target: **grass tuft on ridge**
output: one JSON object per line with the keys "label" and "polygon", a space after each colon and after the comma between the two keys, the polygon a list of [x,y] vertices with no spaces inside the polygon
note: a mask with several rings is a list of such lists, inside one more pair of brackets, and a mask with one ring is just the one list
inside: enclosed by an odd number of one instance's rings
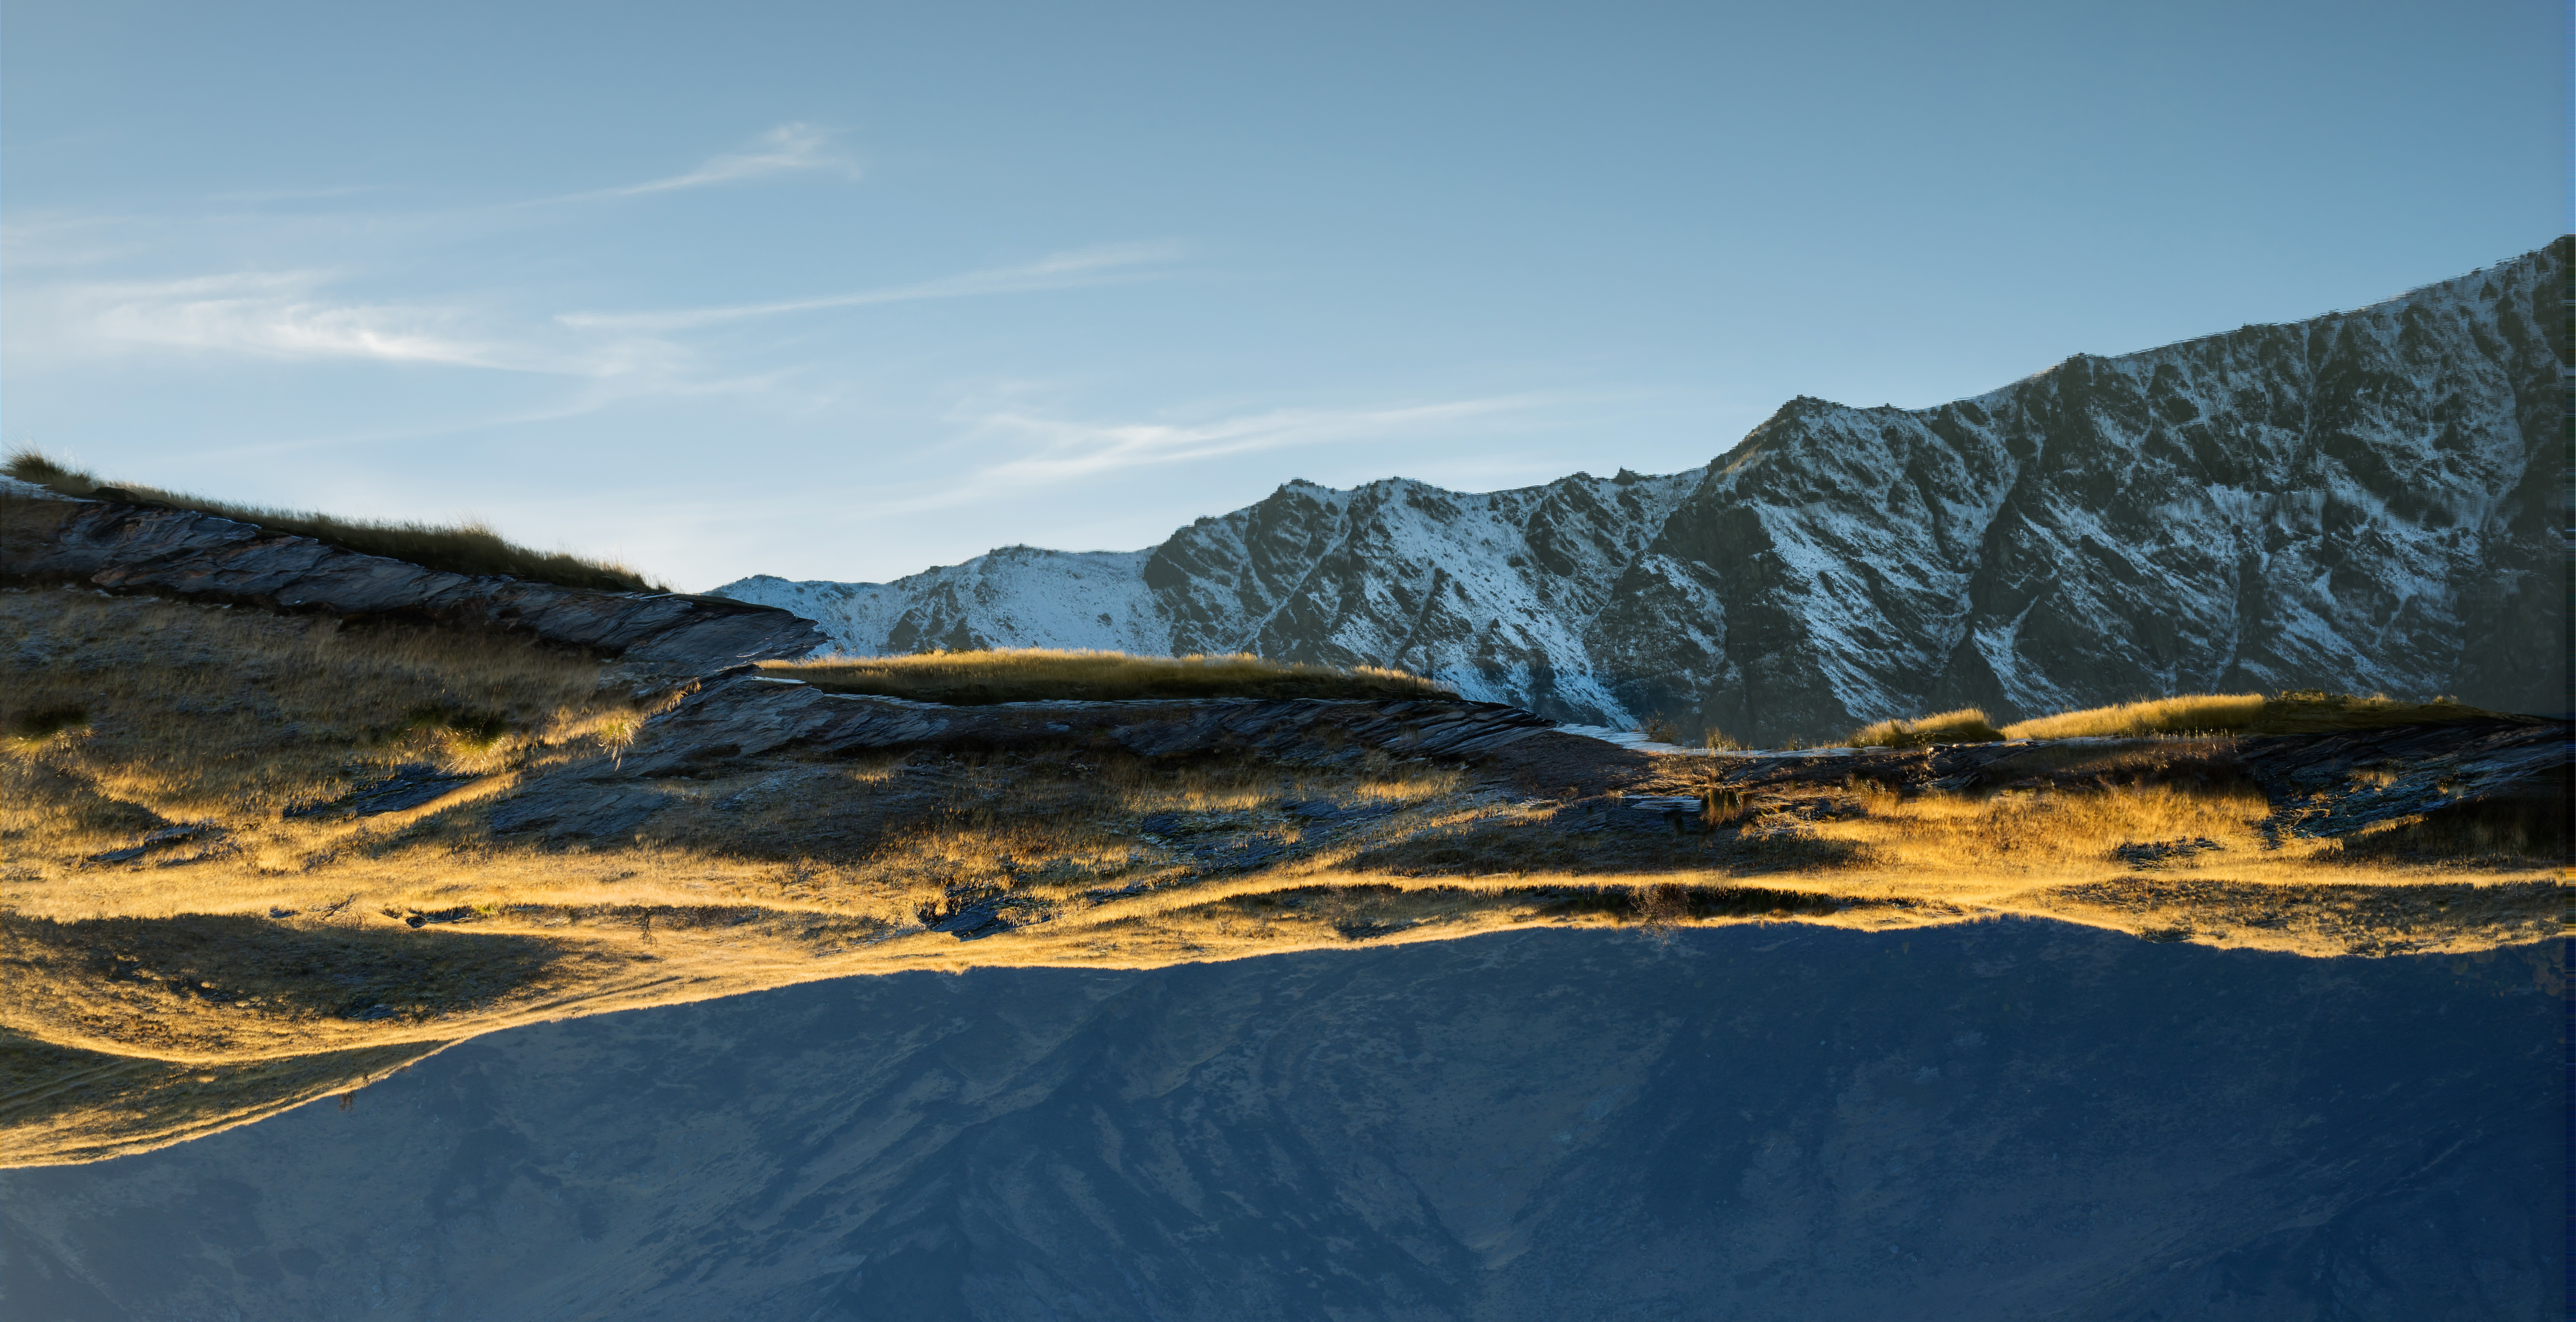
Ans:
{"label": "grass tuft on ridge", "polygon": [[1852,747],[1914,748],[1938,744],[1980,743],[1999,741],[2007,736],[1992,724],[1984,711],[1978,708],[1964,708],[1912,720],[1892,720],[1877,722],[1853,733],[1845,742]]}
{"label": "grass tuft on ridge", "polygon": [[512,543],[479,521],[445,524],[349,520],[315,512],[242,505],[145,486],[101,483],[91,473],[65,466],[33,448],[19,448],[0,461],[0,473],[68,496],[138,503],[157,503],[259,526],[267,530],[309,537],[347,550],[399,560],[434,570],[475,576],[500,575],[598,591],[668,591],[627,565],[563,552],[544,552]]}
{"label": "grass tuft on ridge", "polygon": [[2003,736],[2016,739],[2053,739],[2077,737],[2146,737],[2158,735],[2221,732],[2254,735],[2281,735],[2460,721],[2520,721],[2528,718],[2471,707],[2446,698],[2414,703],[2378,694],[2367,697],[2319,690],[2288,690],[2269,698],[2260,694],[2186,695],[2059,713],[2005,726]]}
{"label": "grass tuft on ridge", "polygon": [[2062,712],[2004,726],[2005,737],[2019,739],[2050,739],[2080,737],[2139,737],[2196,732],[2247,731],[2261,714],[2268,701],[2259,693],[2237,694],[2191,694]]}
{"label": "grass tuft on ridge", "polygon": [[1910,720],[1881,721],[1855,732],[1845,741],[1851,746],[1905,748],[2014,739],[2048,740],[2085,737],[2139,738],[2207,734],[2282,735],[2448,722],[2517,722],[2533,719],[2469,706],[2447,698],[2415,703],[2378,694],[2367,697],[2319,690],[2288,690],[2268,698],[2260,693],[2183,695],[2063,712],[1995,728],[1981,709],[1966,708]]}
{"label": "grass tuft on ridge", "polygon": [[980,705],[1024,701],[1240,698],[1283,699],[1454,699],[1457,695],[1428,679],[1399,670],[1268,661],[1248,654],[1171,657],[1136,656],[1112,650],[1004,649],[865,658],[827,657],[799,662],[762,662],[765,676],[803,681],[828,691],[891,697],[954,705]]}

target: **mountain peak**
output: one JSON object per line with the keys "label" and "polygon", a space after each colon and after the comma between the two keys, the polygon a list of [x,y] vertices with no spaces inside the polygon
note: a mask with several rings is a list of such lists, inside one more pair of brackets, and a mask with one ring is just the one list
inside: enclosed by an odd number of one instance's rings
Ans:
{"label": "mountain peak", "polygon": [[1073,554],[1022,548],[880,586],[744,580],[719,592],[807,613],[856,654],[959,645],[1109,646],[1149,652],[1252,651],[1278,659],[1407,666],[1477,697],[1593,724],[1659,717],[1691,734],[1712,726],[1751,740],[1833,737],[1863,722],[1973,704],[2001,719],[2161,692],[2295,686],[2457,697],[2481,707],[2555,711],[2564,705],[2562,557],[2552,523],[2569,343],[2563,308],[2575,235],[2517,259],[2353,311],[2217,334],[2114,357],[2082,353],[1998,390],[1925,409],[1853,408],[1800,394],[1710,466],[1658,477],[1627,470],[1472,496],[1397,476],[1342,492],[1298,479],[1245,510],[1199,519],[1146,551]]}

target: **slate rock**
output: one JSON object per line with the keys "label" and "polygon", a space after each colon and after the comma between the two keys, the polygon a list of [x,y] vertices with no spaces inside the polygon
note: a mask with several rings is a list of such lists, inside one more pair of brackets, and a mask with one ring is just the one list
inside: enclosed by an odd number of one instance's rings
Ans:
{"label": "slate rock", "polygon": [[331,815],[369,816],[419,807],[479,778],[473,774],[443,772],[430,763],[411,763],[398,766],[391,775],[353,789],[330,801],[288,808],[282,815],[289,819]]}
{"label": "slate rock", "polygon": [[815,624],[777,609],[714,596],[584,590],[518,578],[447,573],[207,514],[161,506],[68,498],[29,484],[4,479],[7,498],[39,508],[17,513],[1,578],[17,582],[76,582],[104,589],[357,618],[415,619],[504,631],[694,675],[750,661],[803,656],[827,642]]}

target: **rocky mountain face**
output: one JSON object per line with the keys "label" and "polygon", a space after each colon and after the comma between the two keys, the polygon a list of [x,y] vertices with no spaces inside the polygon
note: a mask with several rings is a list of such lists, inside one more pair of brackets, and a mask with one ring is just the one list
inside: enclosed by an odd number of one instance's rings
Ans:
{"label": "rocky mountain face", "polygon": [[886,584],[798,583],[758,576],[718,587],[715,594],[788,609],[819,622],[844,652],[872,655],[952,648],[1051,646],[1184,654],[1246,652],[1281,659],[1398,666],[1438,677],[1467,696],[1582,721],[1624,718],[1627,709],[1595,666],[1586,636],[1620,578],[1704,477],[1699,472],[1649,478],[1623,471],[1612,479],[1579,474],[1540,487],[1471,495],[1399,478],[1342,491],[1294,481],[1252,507],[1191,524],[1154,549],[1124,553],[1067,553],[1018,546]]}
{"label": "rocky mountain face", "polygon": [[1436,676],[1468,696],[1594,723],[1663,716],[1689,736],[1711,727],[1752,741],[1835,736],[1863,722],[1974,703],[2002,720],[2163,692],[2311,687],[2435,696],[2526,712],[2566,711],[2569,525],[2566,430],[2571,237],[2515,260],[2354,311],[2230,332],[2113,358],[2081,355],[1988,394],[1918,411],[1795,399],[1706,469],[1666,476],[1570,477],[1538,488],[1465,495],[1398,478],[1342,492],[1294,482],[1253,507],[1197,522],[1148,552],[1075,554],[1014,548],[884,585],[744,579],[717,592],[806,614],[853,654],[1030,644],[1171,652],[1246,650],[1284,659],[1399,665]]}

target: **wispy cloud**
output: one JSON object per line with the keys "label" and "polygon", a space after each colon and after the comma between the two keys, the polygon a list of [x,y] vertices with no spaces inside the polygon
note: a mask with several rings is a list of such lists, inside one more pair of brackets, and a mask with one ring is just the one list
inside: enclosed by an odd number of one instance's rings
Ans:
{"label": "wispy cloud", "polygon": [[1096,246],[1055,254],[1024,265],[972,272],[884,289],[790,300],[691,309],[630,313],[569,313],[557,320],[576,327],[640,330],[677,330],[773,315],[896,302],[1037,292],[1141,278],[1183,254],[1179,245],[1168,243],[1136,243]]}
{"label": "wispy cloud", "polygon": [[1295,447],[1416,438],[1474,421],[1490,421],[1546,406],[1553,401],[1537,396],[1507,396],[1352,409],[1275,409],[1197,423],[1086,423],[1015,410],[994,411],[970,418],[971,430],[984,438],[1035,446],[1018,457],[980,469],[976,479],[983,484],[1037,485],[1092,477],[1115,471]]}
{"label": "wispy cloud", "polygon": [[577,342],[511,333],[503,315],[465,305],[353,299],[337,293],[330,272],[269,270],[158,281],[67,283],[23,295],[12,312],[11,348],[39,356],[148,350],[225,353],[284,360],[332,360],[449,366],[600,378],[674,366],[675,350],[647,337],[585,337]]}
{"label": "wispy cloud", "polygon": [[635,184],[587,191],[546,200],[561,201],[591,198],[639,196],[741,182],[773,175],[806,172],[832,172],[854,180],[862,174],[858,162],[835,149],[832,133],[809,124],[794,121],[767,130],[744,149],[720,154],[681,174]]}
{"label": "wispy cloud", "polygon": [[1181,251],[1168,242],[1096,246],[1052,255],[1024,265],[970,272],[886,289],[789,301],[631,314],[572,313],[532,319],[483,296],[437,302],[368,300],[346,296],[335,273],[309,270],[253,271],[155,281],[71,282],[20,289],[11,301],[10,339],[13,350],[39,357],[151,349],[239,353],[276,359],[369,360],[595,377],[683,371],[695,354],[671,334],[727,322],[798,311],[933,299],[1012,295],[1142,278]]}
{"label": "wispy cloud", "polygon": [[457,310],[408,304],[336,303],[318,296],[327,279],[318,272],[243,272],[168,281],[78,284],[53,291],[61,329],[113,345],[225,351],[285,358],[346,358],[491,367],[505,365],[494,346],[469,334]]}

